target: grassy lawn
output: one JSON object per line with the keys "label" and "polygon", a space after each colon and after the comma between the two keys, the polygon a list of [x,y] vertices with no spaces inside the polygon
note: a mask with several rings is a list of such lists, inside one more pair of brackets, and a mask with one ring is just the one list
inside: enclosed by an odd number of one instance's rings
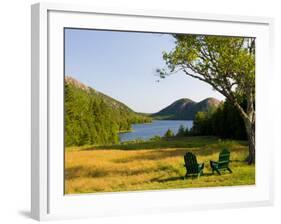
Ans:
{"label": "grassy lawn", "polygon": [[[72,147],[66,149],[65,158],[65,193],[70,194],[83,193],[104,192],[127,191],[142,190],[165,189],[185,188],[240,185],[250,185],[255,184],[255,165],[248,166],[244,161],[248,151],[246,143],[242,141],[222,141],[214,137],[183,137],[179,138],[161,139],[143,142],[129,142],[117,145]],[[199,163],[205,162],[204,175],[198,179],[192,177],[182,180],[185,173],[185,167],[183,167],[183,155],[188,151],[193,152],[197,157]],[[217,174],[212,175],[209,163],[210,160],[217,160],[219,152],[226,146],[231,152],[231,161],[230,166],[233,172],[232,175],[226,172],[220,176]]]}

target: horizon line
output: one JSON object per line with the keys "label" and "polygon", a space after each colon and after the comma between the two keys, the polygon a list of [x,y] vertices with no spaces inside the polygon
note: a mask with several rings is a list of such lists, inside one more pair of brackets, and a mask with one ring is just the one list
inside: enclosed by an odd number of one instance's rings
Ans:
{"label": "horizon line", "polygon": [[64,83],[66,82],[66,78],[70,78],[82,85],[88,88],[90,88],[97,92],[107,96],[111,98],[112,98],[120,103],[125,104],[125,106],[126,106],[132,110],[136,113],[150,114],[154,114],[159,112],[167,107],[180,100],[186,99],[191,101],[195,103],[199,103],[205,100],[210,99],[214,99],[220,102],[220,103],[224,102],[224,100],[220,100],[214,97],[208,97],[201,99],[203,100],[196,101],[192,99],[185,97],[187,98],[180,98],[165,106],[163,108],[156,112],[144,112],[133,110],[131,106],[128,106],[128,104],[123,102],[115,97],[108,94],[100,91],[93,87],[86,84],[70,75],[64,75]]}

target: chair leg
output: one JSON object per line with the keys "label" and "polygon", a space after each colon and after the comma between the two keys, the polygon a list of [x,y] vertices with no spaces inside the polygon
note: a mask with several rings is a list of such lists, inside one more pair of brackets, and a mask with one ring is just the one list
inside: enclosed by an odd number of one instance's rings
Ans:
{"label": "chair leg", "polygon": [[210,166],[213,170],[213,163],[214,162],[210,161]]}
{"label": "chair leg", "polygon": [[215,169],[216,172],[220,175],[221,175],[220,171],[217,169]]}
{"label": "chair leg", "polygon": [[203,173],[203,168],[198,174],[198,178],[205,173]]}
{"label": "chair leg", "polygon": [[214,174],[215,168],[213,164],[213,161],[210,161],[210,166],[212,170],[212,174]]}
{"label": "chair leg", "polygon": [[228,166],[227,169],[231,174],[232,172],[232,171]]}

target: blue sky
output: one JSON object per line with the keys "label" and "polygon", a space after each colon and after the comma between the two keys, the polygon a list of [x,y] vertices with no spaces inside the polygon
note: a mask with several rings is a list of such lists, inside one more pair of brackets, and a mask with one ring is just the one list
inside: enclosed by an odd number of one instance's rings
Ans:
{"label": "blue sky", "polygon": [[65,29],[65,74],[74,78],[95,89],[124,103],[135,111],[151,113],[159,111],[173,102],[181,98],[189,98],[195,101],[199,101],[209,97],[214,97],[218,99],[225,99],[222,95],[215,91],[207,84],[183,74],[181,72],[170,76],[157,82],[159,78],[154,71],[158,68],[163,68],[165,64],[162,58],[162,52],[172,50],[174,46],[174,40],[170,35],[153,33],[127,32],[75,29]]}

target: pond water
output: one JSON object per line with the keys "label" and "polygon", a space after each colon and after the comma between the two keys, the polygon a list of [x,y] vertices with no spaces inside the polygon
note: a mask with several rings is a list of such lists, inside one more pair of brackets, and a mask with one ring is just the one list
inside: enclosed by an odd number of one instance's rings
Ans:
{"label": "pond water", "polygon": [[128,141],[133,140],[147,140],[157,135],[159,136],[163,136],[166,132],[169,128],[170,129],[176,134],[180,126],[181,125],[182,125],[186,128],[187,127],[190,129],[193,125],[193,121],[191,120],[153,120],[152,123],[138,124],[133,124],[132,127],[132,132],[122,133],[119,134],[120,140],[120,142]]}

